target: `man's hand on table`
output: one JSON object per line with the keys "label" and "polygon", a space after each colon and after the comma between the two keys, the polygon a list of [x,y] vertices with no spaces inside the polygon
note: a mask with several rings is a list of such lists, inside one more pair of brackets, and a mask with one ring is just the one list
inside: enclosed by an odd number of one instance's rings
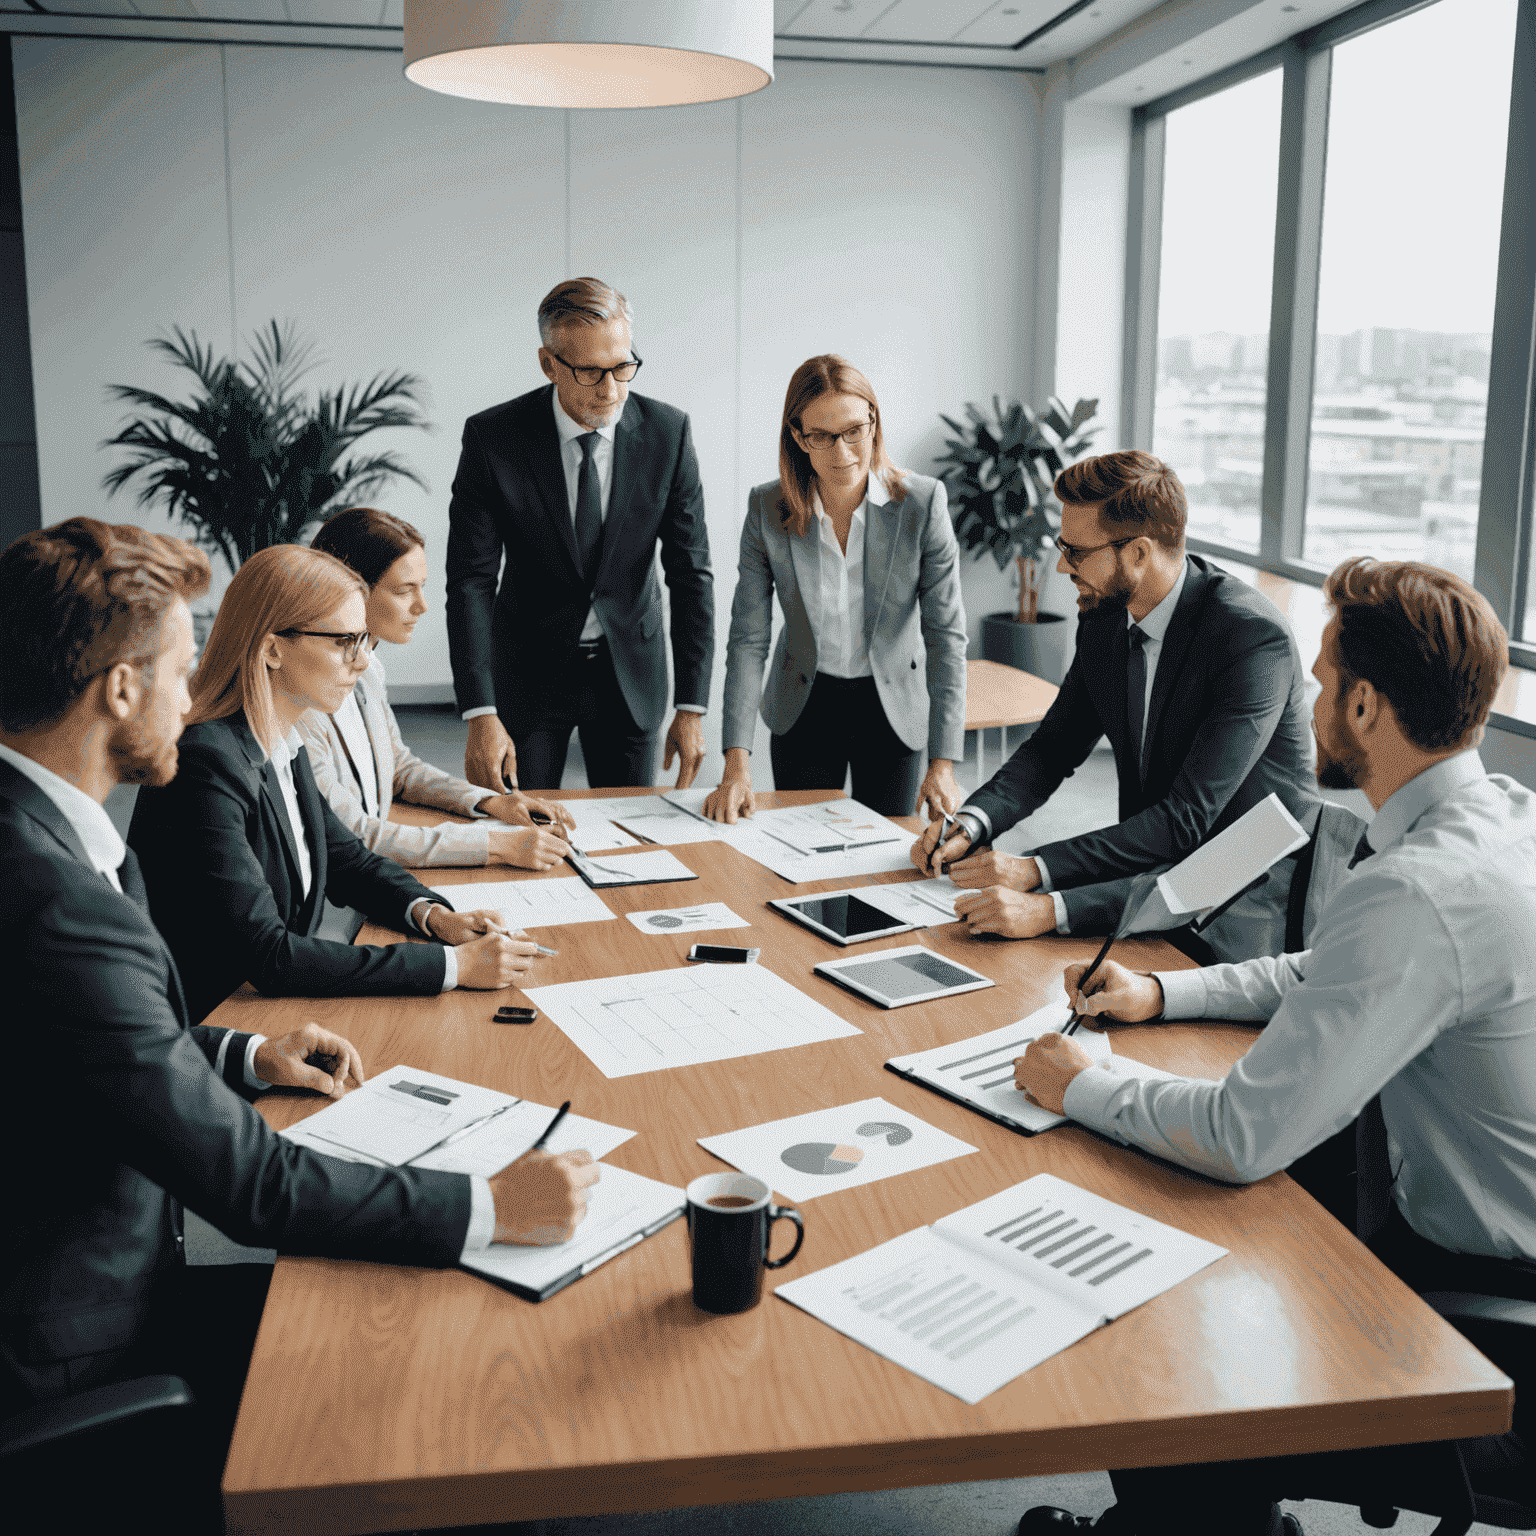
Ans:
{"label": "man's hand on table", "polygon": [[974,889],[997,886],[1021,893],[1035,892],[1041,883],[1038,865],[1033,857],[1019,857],[1000,852],[993,847],[985,847],[956,862],[948,873],[957,886]]}
{"label": "man's hand on table", "polygon": [[963,826],[951,821],[948,836],[940,846],[939,839],[944,827],[943,817],[930,822],[912,846],[910,858],[915,867],[930,875],[938,875],[945,865],[960,859],[970,846],[970,832]]}
{"label": "man's hand on table", "polygon": [[1052,1031],[1031,1042],[1023,1056],[1014,1059],[1015,1085],[1026,1092],[1041,1107],[1055,1114],[1065,1113],[1063,1103],[1066,1090],[1079,1073],[1095,1065],[1092,1058],[1071,1038]]}
{"label": "man's hand on table", "polygon": [[465,778],[472,784],[500,793],[517,783],[516,751],[509,734],[495,713],[475,717],[469,720],[465,760]]}
{"label": "man's hand on table", "polygon": [[345,1038],[312,1021],[280,1038],[264,1040],[257,1048],[253,1064],[257,1076],[273,1086],[304,1088],[336,1098],[365,1081],[362,1060],[355,1046]]}
{"label": "man's hand on table", "polygon": [[927,814],[940,816],[955,812],[961,804],[963,797],[954,777],[952,760],[933,757],[930,761],[915,802],[913,815],[923,815],[926,806]]}
{"label": "man's hand on table", "polygon": [[721,783],[706,799],[703,809],[706,818],[734,825],[740,817],[751,817],[755,812],[755,799],[752,786],[747,751],[741,747],[726,750],[724,770]]}
{"label": "man's hand on table", "polygon": [[679,761],[679,771],[675,787],[680,790],[691,786],[705,755],[705,740],[701,715],[694,711],[677,710],[665,736],[664,772],[670,771],[675,755]]}
{"label": "man's hand on table", "polygon": [[1023,894],[999,885],[982,890],[969,892],[955,899],[956,915],[969,924],[969,934],[973,936],[989,933],[1008,938],[1029,938],[1055,932],[1057,925],[1054,902],[1048,895]]}
{"label": "man's hand on table", "polygon": [[460,913],[435,904],[426,911],[426,927],[432,937],[457,948],[458,987],[476,990],[498,990],[511,985],[531,968],[538,951],[538,945],[523,932],[510,930],[501,914],[492,908]]}
{"label": "man's hand on table", "polygon": [[1093,975],[1086,997],[1078,989],[1088,967],[1086,963],[1078,962],[1068,966],[1063,974],[1063,985],[1073,1009],[1080,1014],[1123,1022],[1139,1022],[1158,1017],[1163,1012],[1164,1000],[1160,982],[1153,976],[1132,972],[1117,962],[1106,960]]}
{"label": "man's hand on table", "polygon": [[599,1167],[587,1150],[574,1150],[552,1155],[543,1151],[531,1151],[490,1179],[496,1214],[494,1241],[502,1244],[549,1245],[568,1241],[586,1214],[589,1188],[599,1180]]}

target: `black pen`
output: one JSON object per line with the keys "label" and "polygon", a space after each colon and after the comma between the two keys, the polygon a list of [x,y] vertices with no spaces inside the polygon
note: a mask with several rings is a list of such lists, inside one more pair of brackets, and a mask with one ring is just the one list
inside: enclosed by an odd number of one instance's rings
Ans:
{"label": "black pen", "polygon": [[571,1101],[567,1100],[561,1106],[550,1123],[529,1149],[529,1153],[543,1150],[550,1137],[564,1119],[571,1106]]}
{"label": "black pen", "polygon": [[[1118,934],[1112,931],[1106,938],[1095,958],[1078,982],[1078,995],[1086,995],[1084,989],[1107,955]],[[1087,1016],[1074,1010],[1071,1020],[1059,1032],[1065,1036],[1072,1036]]]}

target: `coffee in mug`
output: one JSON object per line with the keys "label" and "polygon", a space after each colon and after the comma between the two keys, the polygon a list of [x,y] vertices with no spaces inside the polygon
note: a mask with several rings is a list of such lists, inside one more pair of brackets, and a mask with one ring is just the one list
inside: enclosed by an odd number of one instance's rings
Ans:
{"label": "coffee in mug", "polygon": [[[699,1309],[718,1314],[738,1313],[754,1307],[761,1299],[764,1270],[784,1267],[798,1254],[804,1238],[803,1220],[797,1209],[772,1205],[769,1188],[763,1181],[746,1174],[726,1173],[703,1176],[687,1185],[687,1216],[692,1258],[693,1300]],[[785,1257],[774,1259],[767,1257],[771,1226],[780,1218],[792,1221],[798,1229],[794,1244]]]}

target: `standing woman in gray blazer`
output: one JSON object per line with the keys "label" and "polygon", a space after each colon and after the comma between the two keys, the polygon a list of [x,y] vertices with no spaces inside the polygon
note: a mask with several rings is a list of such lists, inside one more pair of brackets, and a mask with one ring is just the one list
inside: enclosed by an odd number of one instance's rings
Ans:
{"label": "standing woman in gray blazer", "polygon": [[[562,859],[568,846],[556,832],[571,819],[563,807],[514,792],[499,795],[454,777],[408,751],[389,703],[383,666],[373,654],[352,695],[333,716],[309,710],[298,724],[320,792],[340,820],[374,853],[410,867],[505,863],[542,871]],[[371,642],[407,643],[427,606],[422,592],[428,573],[422,536],[411,524],[381,510],[354,506],[334,515],[317,532],[311,545],[348,565],[369,587],[365,615]],[[408,826],[387,819],[394,799],[476,818],[470,825]]]}
{"label": "standing woman in gray blazer", "polygon": [[[878,403],[867,379],[843,358],[826,354],[803,362],[789,382],[781,425],[780,478],[750,492],[729,634],[723,729],[725,777],[706,802],[706,815],[728,823],[754,811],[749,759],[758,710],[772,732],[770,750],[775,789],[843,789],[851,766],[853,796],[884,815],[952,812],[962,803],[952,764],[963,752],[967,634],[960,589],[958,549],[941,481],[894,468],[884,446]],[[764,683],[776,589],[785,623]]]}

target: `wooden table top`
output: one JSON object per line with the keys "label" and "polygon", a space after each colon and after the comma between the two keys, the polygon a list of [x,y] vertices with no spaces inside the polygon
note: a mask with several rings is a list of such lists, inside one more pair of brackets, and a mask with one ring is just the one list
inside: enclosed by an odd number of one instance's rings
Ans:
{"label": "wooden table top", "polygon": [[[313,1017],[353,1038],[372,1073],[402,1061],[554,1105],[569,1096],[580,1113],[640,1132],[607,1160],[677,1186],[721,1166],[695,1138],[878,1095],[977,1147],[979,1153],[802,1204],[808,1234],[799,1258],[768,1283],[803,1276],[1045,1171],[1231,1249],[1230,1255],[970,1407],[770,1294],[748,1314],[714,1317],[692,1307],[686,1229],[681,1221],[538,1306],[465,1273],[314,1259],[278,1261],[223,1482],[231,1531],[359,1533],[653,1509],[1479,1435],[1508,1427],[1512,1385],[1282,1173],[1241,1189],[1183,1172],[1072,1126],[1024,1138],[881,1069],[885,1059],[998,1028],[1054,998],[1063,966],[1096,947],[1092,939],[1048,937],[1024,943],[969,938],[959,924],[926,931],[924,942],[997,978],[995,989],[886,1012],[811,974],[811,965],[840,951],[763,904],[796,888],[718,842],[672,850],[702,877],[696,884],[604,892],[617,913],[718,898],[753,924],[725,941],[762,946],[764,964],[858,1026],[862,1034],[793,1050],[608,1081],[546,1016],[531,1027],[494,1025],[494,1008],[521,994],[456,992],[432,998],[303,1001],[232,997],[210,1022],[277,1034]],[[533,985],[678,966],[694,936],[646,935],[622,920],[561,928],[558,958],[538,962]],[[1203,1023],[1119,1028],[1115,1051],[1188,1074],[1220,1077],[1253,1037],[1251,1027]],[[273,1092],[260,1105],[271,1124],[285,1126],[323,1107],[316,1098]],[[1172,969],[1188,963],[1164,943],[1135,941],[1120,950],[1128,964]],[[507,868],[429,871],[431,884],[505,880]],[[760,804],[801,803],[825,794],[763,795]]]}
{"label": "wooden table top", "polygon": [[967,688],[965,730],[986,729],[1038,722],[1043,718],[1059,691],[1056,685],[1012,666],[983,659],[967,660]]}

